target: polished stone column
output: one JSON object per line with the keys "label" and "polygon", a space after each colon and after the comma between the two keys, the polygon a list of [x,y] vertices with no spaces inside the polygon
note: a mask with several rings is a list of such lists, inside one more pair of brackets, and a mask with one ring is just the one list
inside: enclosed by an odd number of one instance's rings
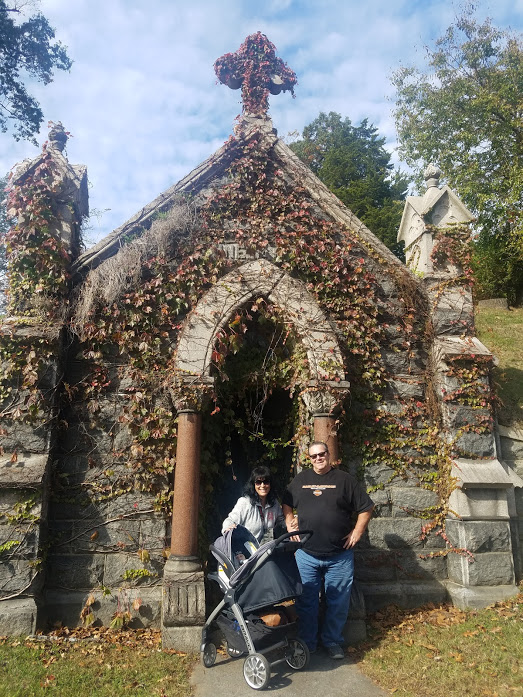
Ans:
{"label": "polished stone column", "polygon": [[329,450],[331,463],[337,461],[339,457],[339,452],[336,419],[332,414],[313,414],[314,424],[314,441],[322,441],[326,443]]}
{"label": "polished stone column", "polygon": [[197,557],[198,535],[199,489],[201,437],[201,414],[191,411],[183,411],[178,414],[178,435],[173,503],[171,547],[171,555],[185,557]]}
{"label": "polished stone column", "polygon": [[349,392],[349,382],[340,380],[335,381],[311,380],[307,388],[302,393],[302,398],[309,413],[313,420],[313,434],[314,440],[325,442],[329,449],[331,462],[336,462],[339,458],[339,449],[337,431],[337,419],[336,415],[343,400]]}
{"label": "polished stone column", "polygon": [[201,438],[202,415],[212,384],[212,379],[201,379],[197,382],[191,377],[171,389],[171,395],[178,420],[178,429],[176,463],[174,482],[171,545],[171,554],[164,567],[162,609],[162,642],[164,647],[187,651],[198,651],[201,640],[201,629],[205,621],[205,596],[204,575],[198,555],[198,524]]}

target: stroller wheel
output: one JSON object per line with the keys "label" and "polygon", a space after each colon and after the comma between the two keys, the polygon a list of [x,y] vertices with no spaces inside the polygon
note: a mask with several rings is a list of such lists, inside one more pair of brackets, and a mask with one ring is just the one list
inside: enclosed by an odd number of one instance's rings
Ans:
{"label": "stroller wheel", "polygon": [[286,653],[286,662],[293,670],[302,670],[308,665],[310,658],[310,653],[306,644],[301,639],[291,639]]}
{"label": "stroller wheel", "polygon": [[245,652],[239,649],[237,649],[226,643],[226,648],[228,655],[232,658],[237,658],[242,656]]}
{"label": "stroller wheel", "polygon": [[201,660],[203,664],[206,668],[212,667],[216,661],[217,651],[215,644],[211,643],[206,643],[202,652],[201,653]]}
{"label": "stroller wheel", "polygon": [[268,685],[270,678],[270,664],[263,654],[255,653],[250,655],[245,659],[243,667],[244,678],[250,687],[257,690],[262,690]]}

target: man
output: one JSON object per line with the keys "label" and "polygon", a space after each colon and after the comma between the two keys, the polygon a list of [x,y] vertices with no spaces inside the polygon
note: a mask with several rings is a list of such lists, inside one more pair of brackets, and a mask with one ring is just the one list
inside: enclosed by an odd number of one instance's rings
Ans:
{"label": "man", "polygon": [[[317,649],[318,632],[319,595],[323,579],[325,589],[326,611],[321,633],[321,641],[331,658],[343,659],[343,630],[348,614],[354,569],[354,558],[353,549],[362,536],[370,520],[374,505],[364,489],[352,475],[331,466],[328,446],[323,441],[310,443],[309,454],[313,469],[305,469],[296,476],[285,492],[282,506],[288,531],[297,530],[297,523],[292,510],[296,508],[300,530],[312,529],[313,535],[295,555],[302,581],[303,593],[296,599],[300,634],[312,653]],[[354,525],[351,519],[353,514],[357,516]]]}

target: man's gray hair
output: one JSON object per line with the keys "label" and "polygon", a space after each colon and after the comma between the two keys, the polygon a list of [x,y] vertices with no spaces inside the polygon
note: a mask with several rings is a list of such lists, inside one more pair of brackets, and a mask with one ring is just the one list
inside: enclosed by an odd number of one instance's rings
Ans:
{"label": "man's gray hair", "polygon": [[308,449],[310,452],[310,448],[314,446],[315,445],[323,445],[328,453],[329,452],[330,452],[327,444],[323,441],[314,441],[309,444]]}

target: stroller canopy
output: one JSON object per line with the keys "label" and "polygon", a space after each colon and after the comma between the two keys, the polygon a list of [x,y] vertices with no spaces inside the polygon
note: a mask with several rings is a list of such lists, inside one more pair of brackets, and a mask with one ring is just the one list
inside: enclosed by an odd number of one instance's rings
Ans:
{"label": "stroller canopy", "polygon": [[230,561],[233,570],[238,569],[243,561],[249,559],[256,551],[260,547],[257,540],[248,529],[240,525],[236,527],[228,530],[211,545],[211,551],[218,561],[223,561],[214,552],[213,547],[224,555]]}

